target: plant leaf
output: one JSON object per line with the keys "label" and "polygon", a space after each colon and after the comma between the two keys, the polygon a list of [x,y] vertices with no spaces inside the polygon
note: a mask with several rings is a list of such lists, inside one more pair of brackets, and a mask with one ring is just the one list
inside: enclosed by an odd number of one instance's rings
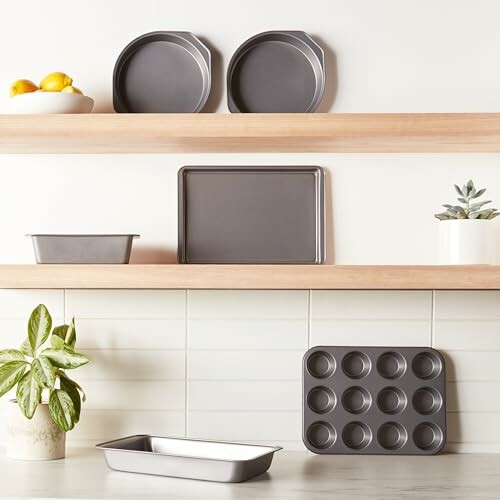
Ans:
{"label": "plant leaf", "polygon": [[65,379],[74,385],[82,394],[82,401],[85,402],[86,400],[86,395],[82,387],[75,381],[69,378],[66,373],[59,369],[57,374],[62,378],[60,380]]}
{"label": "plant leaf", "polygon": [[4,395],[12,389],[19,381],[23,376],[25,372],[27,365],[26,361],[13,361],[3,364],[0,368],[0,397]]}
{"label": "plant leaf", "polygon": [[464,203],[464,204],[467,203],[467,200],[463,199],[465,198],[460,197],[458,198],[457,198],[459,202]]}
{"label": "plant leaf", "polygon": [[33,353],[36,353],[37,349],[48,339],[52,325],[52,319],[45,305],[41,304],[33,310],[33,311],[29,319],[28,326],[28,336],[30,345]]}
{"label": "plant leaf", "polygon": [[491,200],[487,201],[486,201],[475,203],[470,206],[470,210],[473,211],[475,211],[479,209],[483,206],[489,203],[491,203]]}
{"label": "plant leaf", "polygon": [[72,348],[74,348],[76,341],[76,332],[74,320],[74,316],[69,324],[66,332],[65,343],[67,344]]}
{"label": "plant leaf", "polygon": [[16,394],[17,402],[24,416],[29,419],[33,419],[32,418],[40,401],[41,393],[42,389],[33,375],[33,371],[29,370],[22,378],[18,384]]}
{"label": "plant leaf", "polygon": [[66,345],[64,341],[61,337],[58,336],[53,334],[51,337],[51,344],[52,348],[59,350],[61,350],[65,349]]}
{"label": "plant leaf", "polygon": [[74,408],[75,412],[74,419],[75,425],[79,421],[81,410],[81,399],[80,394],[76,385],[72,380],[66,377],[61,377],[60,382],[60,388],[67,393],[72,401]]}
{"label": "plant leaf", "polygon": [[82,354],[73,351],[68,349],[61,350],[49,348],[42,351],[40,355],[46,356],[51,362],[55,366],[61,368],[68,369],[72,369],[77,368],[86,364],[91,360]]}
{"label": "plant leaf", "polygon": [[481,189],[474,194],[475,195],[471,197],[474,199],[477,198],[481,196],[486,192],[486,188],[482,189]]}
{"label": "plant leaf", "polygon": [[7,349],[3,350],[0,350],[0,364],[2,364],[11,361],[26,361],[25,359],[25,355],[20,350],[12,349]]}
{"label": "plant leaf", "polygon": [[49,410],[53,420],[60,429],[66,432],[74,428],[75,422],[75,410],[74,405],[69,395],[63,390],[57,389],[53,391],[52,390],[49,401]]}
{"label": "plant leaf", "polygon": [[451,218],[448,214],[442,213],[438,214],[435,214],[434,217],[441,221],[446,220],[450,220]]}
{"label": "plant leaf", "polygon": [[21,345],[20,347],[20,351],[25,355],[27,356],[34,357],[34,353],[33,352],[30,344],[29,339],[25,339]]}
{"label": "plant leaf", "polygon": [[56,380],[55,369],[48,358],[42,355],[41,355],[33,361],[31,368],[34,377],[40,386],[49,389],[53,389]]}
{"label": "plant leaf", "polygon": [[69,347],[74,348],[76,341],[76,333],[74,321],[74,317],[68,326],[66,324],[55,327],[52,334],[62,339]]}
{"label": "plant leaf", "polygon": [[455,184],[454,187],[456,191],[460,196],[464,196],[464,194],[458,185]]}

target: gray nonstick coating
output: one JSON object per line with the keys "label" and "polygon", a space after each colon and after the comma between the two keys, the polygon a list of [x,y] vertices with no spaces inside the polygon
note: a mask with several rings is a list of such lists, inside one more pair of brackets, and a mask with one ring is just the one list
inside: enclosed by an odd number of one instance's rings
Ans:
{"label": "gray nonstick coating", "polygon": [[[324,224],[324,173],[320,167],[308,166],[256,166],[242,167],[220,166],[189,166],[181,169],[178,176],[179,186],[178,260],[182,263],[239,264],[289,263],[314,264],[323,262],[325,257]],[[317,370],[328,370],[328,360],[318,360]]]}
{"label": "gray nonstick coating", "polygon": [[303,440],[308,449],[318,454],[390,454],[431,455],[439,452],[444,446],[446,438],[446,415],[445,364],[444,359],[438,351],[427,347],[378,347],[316,346],[306,352],[303,362]]}
{"label": "gray nonstick coating", "polygon": [[319,106],[324,90],[325,82],[323,49],[308,35],[301,31],[269,31],[254,36],[242,44],[234,54],[229,64],[227,79],[228,95],[228,107],[231,112],[282,113],[312,112]]}
{"label": "gray nonstick coating", "polygon": [[193,113],[201,111],[209,96],[211,85],[211,55],[207,47],[193,34],[186,32],[157,31],[143,35],[134,40],[122,51],[115,65],[113,79],[113,102],[115,111],[127,113]]}

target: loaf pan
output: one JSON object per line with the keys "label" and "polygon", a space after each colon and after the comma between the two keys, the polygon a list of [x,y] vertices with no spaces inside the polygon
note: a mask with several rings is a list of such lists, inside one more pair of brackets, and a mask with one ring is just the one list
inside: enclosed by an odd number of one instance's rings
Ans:
{"label": "loaf pan", "polygon": [[32,234],[31,236],[37,263],[42,264],[128,264],[130,256],[133,239],[140,235],[128,234],[82,235]]}
{"label": "loaf pan", "polygon": [[146,435],[135,435],[96,445],[103,450],[107,464],[112,469],[121,471],[220,482],[242,482],[265,472],[269,469],[275,452],[280,450],[280,447],[264,446],[190,439],[161,437]]}

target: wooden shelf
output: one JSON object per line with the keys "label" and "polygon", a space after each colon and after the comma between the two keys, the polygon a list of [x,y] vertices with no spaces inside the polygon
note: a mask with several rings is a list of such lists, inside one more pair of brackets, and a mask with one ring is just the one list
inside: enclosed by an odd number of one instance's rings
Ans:
{"label": "wooden shelf", "polygon": [[466,114],[319,114],[100,114],[78,115],[0,115],[0,153],[157,153],[222,152],[330,152],[343,153],[500,152],[500,113]]}
{"label": "wooden shelf", "polygon": [[321,265],[14,265],[0,265],[0,288],[35,289],[190,289],[392,289],[419,290],[424,289],[500,290],[500,266],[361,266],[349,265],[343,266]]}

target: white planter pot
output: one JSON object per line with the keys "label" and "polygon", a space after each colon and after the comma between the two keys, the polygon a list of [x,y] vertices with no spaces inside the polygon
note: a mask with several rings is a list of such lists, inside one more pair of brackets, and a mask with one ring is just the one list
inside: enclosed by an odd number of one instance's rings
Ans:
{"label": "white planter pot", "polygon": [[462,265],[469,264],[492,264],[494,253],[492,233],[493,231],[493,221],[489,220],[458,220],[438,221],[438,264]]}
{"label": "white planter pot", "polygon": [[65,458],[65,432],[61,431],[53,421],[50,415],[48,404],[40,404],[31,421],[25,418],[15,401],[9,401],[7,408],[7,442],[6,455],[10,458],[22,460],[51,460]]}

